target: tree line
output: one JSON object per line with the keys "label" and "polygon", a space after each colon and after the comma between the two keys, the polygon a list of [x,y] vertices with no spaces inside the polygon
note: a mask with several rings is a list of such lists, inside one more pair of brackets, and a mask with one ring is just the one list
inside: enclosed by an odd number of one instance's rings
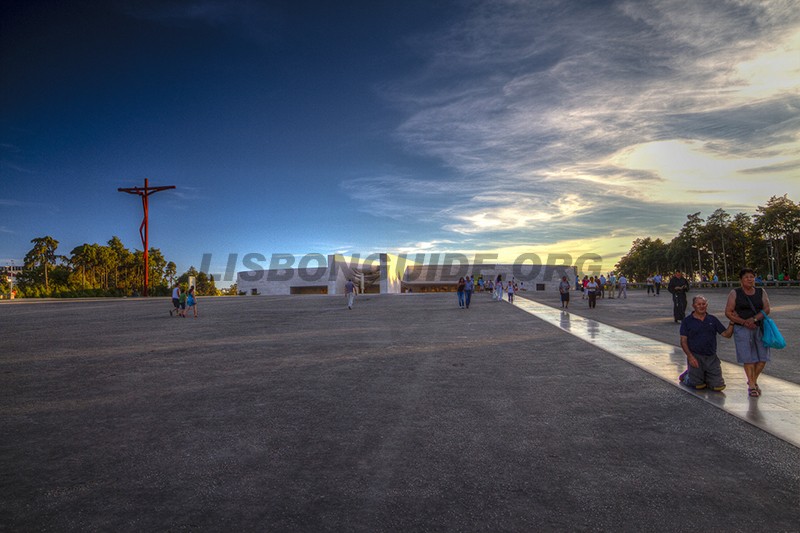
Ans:
{"label": "tree line", "polygon": [[[704,219],[699,212],[687,215],[687,220],[676,236],[669,242],[649,237],[635,239],[628,253],[615,265],[616,270],[634,281],[644,281],[651,273],[665,273],[679,269],[693,277],[707,276],[709,280],[716,274],[720,280],[736,280],[740,268],[751,267],[765,279],[769,276],[798,280],[800,261],[800,205],[785,196],[772,196],[765,206],[758,206],[756,214],[737,213],[732,215],[720,208]],[[143,286],[143,251],[128,250],[116,235],[105,244],[83,244],[74,248],[69,255],[57,254],[59,242],[51,236],[32,238],[33,247],[24,258],[24,271],[17,276],[17,296],[24,297],[124,296],[137,294]],[[149,248],[149,294],[166,297],[174,283],[187,284],[190,276],[196,277],[196,290],[199,295],[219,295],[213,277],[192,267],[178,277],[175,262],[166,260],[158,248]],[[228,292],[236,295],[235,284]]]}
{"label": "tree line", "polygon": [[[15,288],[19,297],[78,297],[101,296],[125,296],[138,295],[143,288],[144,278],[143,250],[128,250],[119,238],[114,236],[105,245],[86,243],[76,247],[67,255],[58,254],[59,241],[50,236],[32,238],[33,247],[24,258],[25,270],[17,276]],[[176,283],[186,286],[191,276],[195,277],[196,291],[200,295],[220,295],[213,277],[192,267],[178,277],[176,263],[167,260],[158,248],[150,248],[148,252],[149,258],[149,282],[148,293],[155,296],[167,296],[171,294],[170,288]]]}
{"label": "tree line", "polygon": [[798,266],[800,262],[800,205],[785,196],[772,196],[765,206],[759,206],[755,215],[740,213],[732,215],[719,208],[703,220],[700,212],[687,215],[687,220],[677,235],[668,244],[659,238],[654,239],[650,237],[635,239],[630,250],[616,265],[616,269],[636,281],[644,281],[648,275],[658,272],[665,273],[678,269],[693,277],[707,276],[711,280],[716,273],[720,280],[736,280],[740,269],[745,267],[752,268],[766,280],[768,276],[798,279]]}

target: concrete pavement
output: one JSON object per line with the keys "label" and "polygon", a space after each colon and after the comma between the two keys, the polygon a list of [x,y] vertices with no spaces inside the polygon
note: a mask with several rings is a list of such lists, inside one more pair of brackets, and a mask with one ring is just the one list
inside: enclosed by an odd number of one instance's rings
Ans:
{"label": "concrete pavement", "polygon": [[[791,445],[523,311],[478,293],[469,311],[457,308],[454,294],[362,295],[351,312],[342,298],[325,296],[204,298],[199,302],[200,318],[169,318],[167,299],[0,303],[4,342],[0,363],[0,459],[0,530],[111,531],[565,531],[692,531],[796,531],[800,518],[800,450]],[[632,312],[600,302],[604,321],[648,322],[645,300]],[[784,357],[797,359],[797,344],[790,341]],[[658,322],[658,335],[675,335]]]}

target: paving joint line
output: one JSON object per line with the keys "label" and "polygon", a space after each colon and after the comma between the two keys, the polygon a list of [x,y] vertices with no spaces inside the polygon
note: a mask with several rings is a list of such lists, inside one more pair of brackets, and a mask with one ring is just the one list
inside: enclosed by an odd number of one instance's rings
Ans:
{"label": "paving joint line", "polygon": [[725,391],[696,390],[680,385],[677,379],[679,374],[686,369],[686,357],[681,348],[612,326],[593,319],[572,314],[565,310],[525,299],[520,299],[512,305],[643,370],[700,399],[766,432],[800,448],[800,385],[765,374],[760,375],[759,383],[764,389],[764,395],[756,398],[748,396],[746,380],[741,366],[722,361],[722,369],[726,384]]}

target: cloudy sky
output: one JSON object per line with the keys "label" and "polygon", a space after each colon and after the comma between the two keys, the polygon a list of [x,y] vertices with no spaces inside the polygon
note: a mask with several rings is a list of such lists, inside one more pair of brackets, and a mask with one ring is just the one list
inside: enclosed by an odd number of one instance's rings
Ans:
{"label": "cloudy sky", "polygon": [[129,248],[140,248],[141,202],[116,188],[140,185],[175,185],[177,189],[150,196],[150,241],[183,271],[212,253],[211,271],[224,271],[229,254],[243,254],[413,252],[499,253],[499,260],[511,260],[521,253],[598,253],[609,269],[639,236],[672,238],[691,212],[752,212],[775,194],[800,200],[800,12],[795,1],[555,1],[268,1],[10,1],[0,2],[0,265],[23,258],[33,237],[53,235],[65,255],[81,243],[104,243],[117,234]]}

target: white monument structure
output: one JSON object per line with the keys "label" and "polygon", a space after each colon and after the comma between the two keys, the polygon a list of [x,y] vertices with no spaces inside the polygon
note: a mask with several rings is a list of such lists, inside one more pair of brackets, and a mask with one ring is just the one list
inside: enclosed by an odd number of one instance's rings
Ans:
{"label": "white monument structure", "polygon": [[[394,294],[409,292],[433,292],[454,291],[460,277],[468,275],[485,281],[494,280],[501,274],[503,282],[514,281],[523,291],[545,291],[556,292],[562,276],[566,276],[570,283],[574,282],[576,269],[571,266],[522,263],[512,264],[489,264],[483,260],[470,262],[463,254],[431,254],[428,264],[416,261],[405,255],[379,253],[363,258],[333,254],[326,257],[319,254],[304,255],[298,262],[293,255],[274,256],[269,269],[257,269],[237,272],[237,286],[240,292],[250,295],[335,294],[343,294],[346,281],[351,278],[361,293]],[[417,254],[414,259],[425,258],[423,254]]]}

